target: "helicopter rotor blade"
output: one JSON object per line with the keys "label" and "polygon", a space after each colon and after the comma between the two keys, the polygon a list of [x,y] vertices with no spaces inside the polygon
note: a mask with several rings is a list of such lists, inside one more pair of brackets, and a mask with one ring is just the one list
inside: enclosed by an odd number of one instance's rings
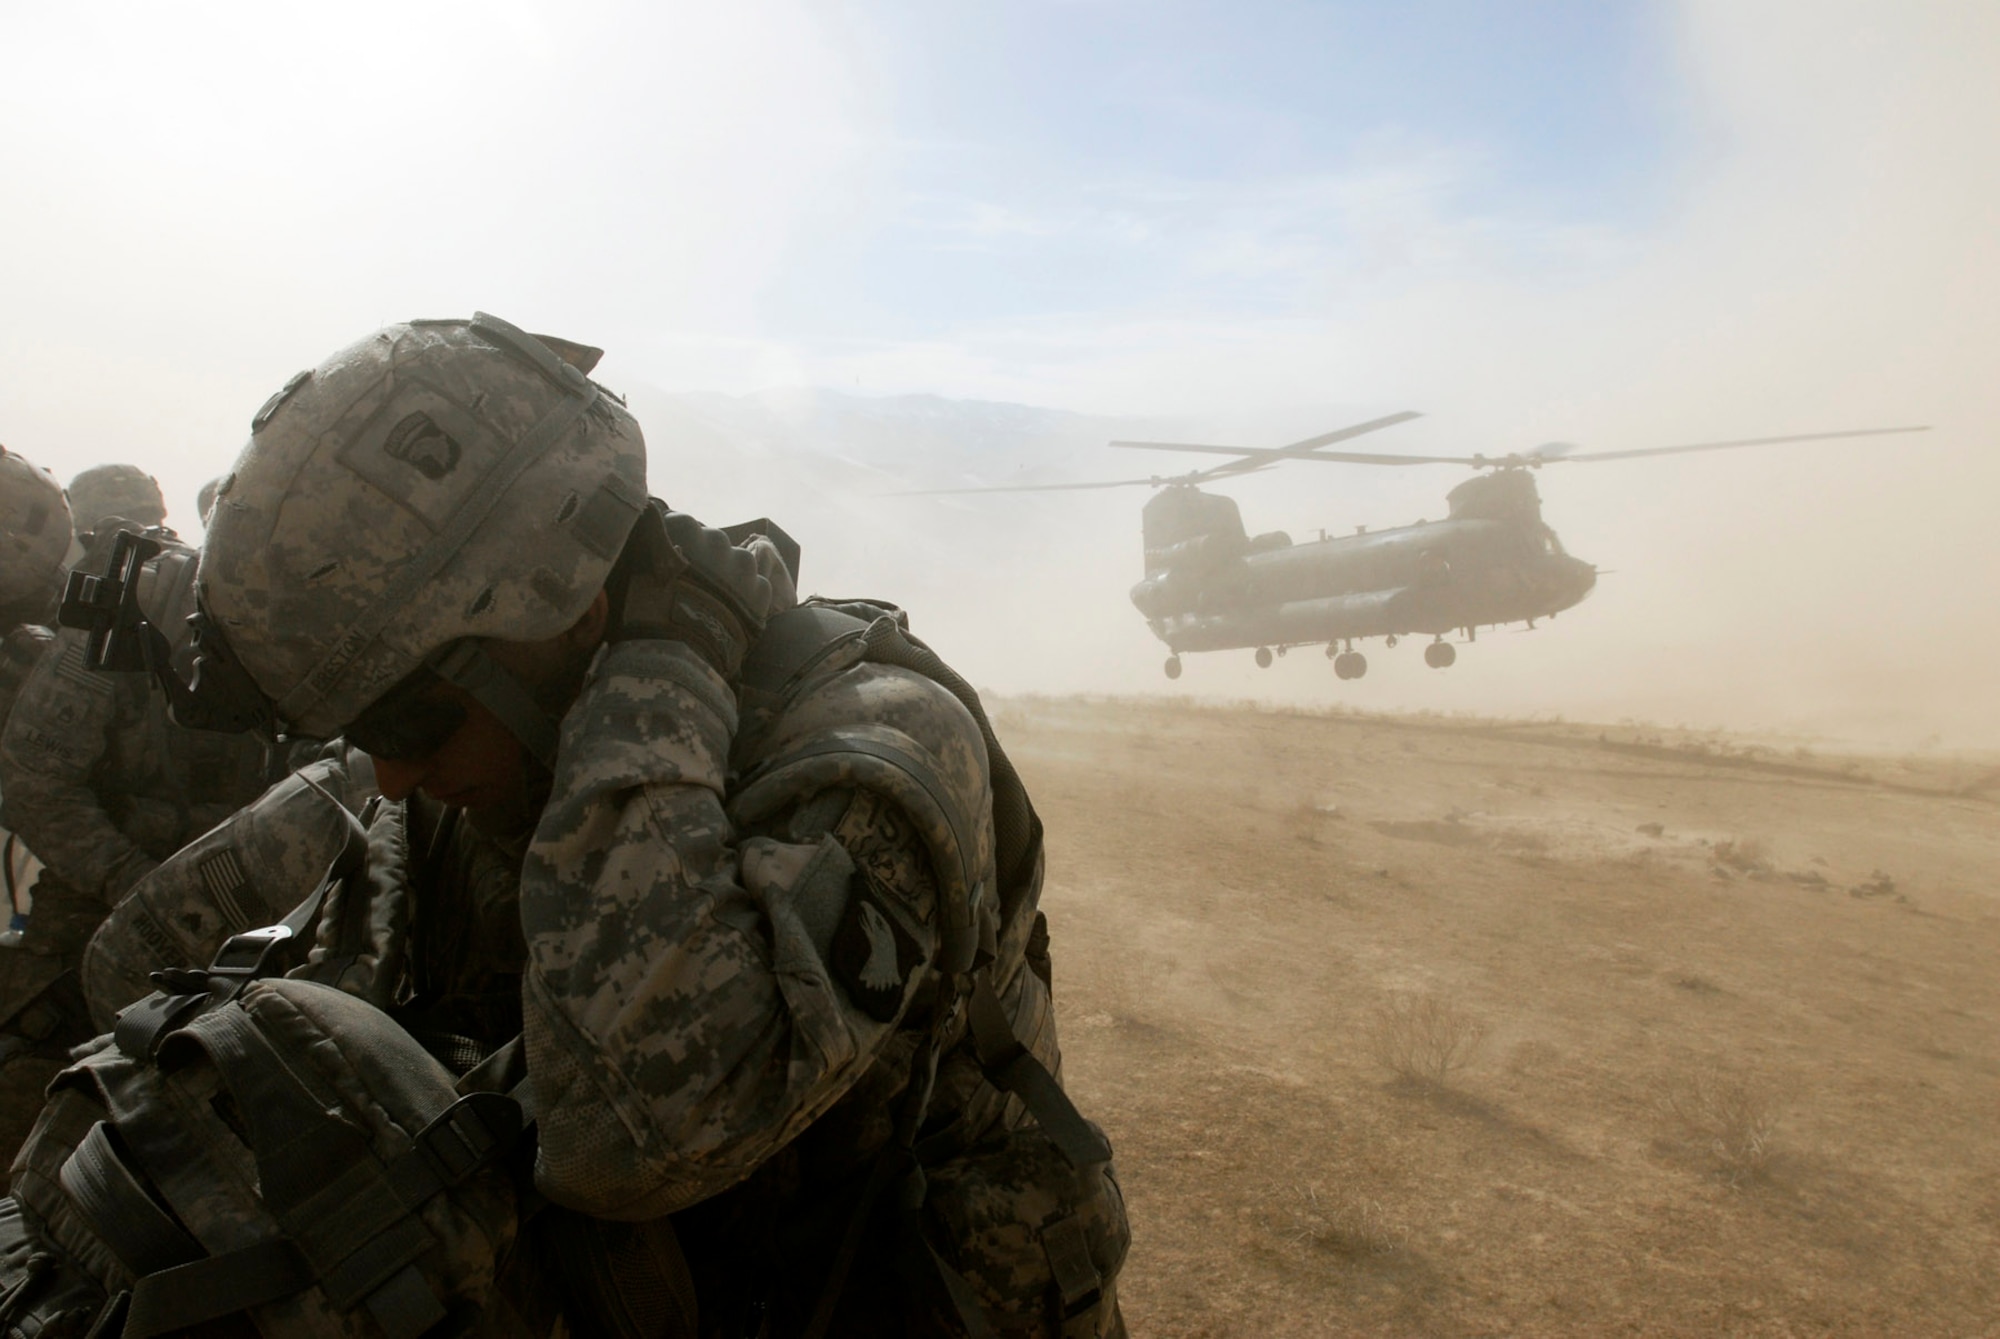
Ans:
{"label": "helicopter rotor blade", "polygon": [[1110,447],[1125,449],[1148,449],[1228,455],[1239,459],[1204,472],[1207,477],[1220,477],[1245,472],[1250,465],[1261,467],[1291,459],[1314,458],[1310,453],[1319,448],[1402,423],[1421,416],[1415,410],[1398,413],[1323,434],[1277,448],[1255,448],[1142,441],[1112,441]]}
{"label": "helicopter rotor blade", "polygon": [[1929,431],[1928,425],[1901,427],[1877,428],[1723,441],[1615,451],[1581,453],[1546,457],[1547,463],[1565,463],[1623,459],[1709,451],[1788,443],[1858,438]]}
{"label": "helicopter rotor blade", "polygon": [[1315,461],[1330,463],[1399,466],[1439,464],[1459,465],[1476,468],[1498,463],[1495,459],[1481,456],[1449,456],[1346,452],[1312,452],[1286,457],[1287,460]]}
{"label": "helicopter rotor blade", "polygon": [[1142,485],[1159,486],[1175,480],[1157,477],[1152,478],[1036,485],[994,485],[939,489],[898,491],[879,495],[895,497],[960,495],[1005,492],[1071,491],[1092,490]]}

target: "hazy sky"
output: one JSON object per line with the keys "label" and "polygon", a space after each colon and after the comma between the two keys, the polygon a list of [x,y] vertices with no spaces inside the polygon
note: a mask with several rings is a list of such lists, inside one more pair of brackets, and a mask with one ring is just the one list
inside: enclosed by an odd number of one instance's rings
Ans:
{"label": "hazy sky", "polygon": [[[66,476],[99,459],[135,458],[156,468],[183,523],[199,481],[226,468],[258,403],[286,376],[384,321],[481,309],[608,347],[608,382],[738,392],[793,385],[1003,399],[1110,414],[1187,414],[1264,441],[1406,406],[1428,412],[1386,447],[1508,449],[1555,437],[1606,447],[1910,421],[1939,425],[1921,442],[1548,472],[1549,517],[1573,549],[1618,571],[1560,632],[1482,644],[1478,674],[1387,664],[1345,694],[1363,702],[1849,728],[1881,736],[2000,744],[1992,610],[2000,596],[1994,368],[1999,362],[2000,6],[1977,2],[1190,4],[1104,0],[998,5],[728,3],[27,4],[0,7],[0,440]],[[1240,493],[1253,528],[1392,523],[1438,513],[1451,471],[1261,480]],[[1289,662],[1263,678],[1233,662],[1182,689],[1332,699],[1331,676]],[[970,643],[961,656],[1001,685],[1116,687],[1124,670],[1015,665]],[[1130,686],[1164,687],[1136,617],[1113,607],[1139,663]],[[1078,523],[1131,529],[1137,499],[1116,499]],[[654,442],[655,475],[672,469],[671,443]]]}

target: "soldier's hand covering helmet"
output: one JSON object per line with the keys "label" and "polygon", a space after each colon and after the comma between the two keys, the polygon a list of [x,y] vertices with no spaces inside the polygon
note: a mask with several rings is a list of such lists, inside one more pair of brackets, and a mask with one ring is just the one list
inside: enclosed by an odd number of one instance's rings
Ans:
{"label": "soldier's hand covering helmet", "polygon": [[411,672],[467,638],[543,641],[575,624],[601,589],[646,501],[644,443],[637,423],[617,399],[583,375],[595,351],[533,336],[483,313],[470,320],[416,321],[384,329],[292,379],[254,418],[251,439],[219,491],[200,565],[200,601],[236,659],[271,700],[281,727],[298,734],[332,736]]}
{"label": "soldier's hand covering helmet", "polygon": [[165,522],[166,506],[162,492],[156,480],[139,467],[131,464],[105,464],[84,470],[73,478],[68,489],[69,503],[79,530],[92,530],[105,518],[116,516],[146,526],[156,526]]}
{"label": "soldier's hand covering helmet", "polygon": [[0,609],[44,603],[56,595],[61,582],[62,566],[71,542],[72,528],[70,509],[60,486],[49,472],[36,466],[19,455],[0,447]]}

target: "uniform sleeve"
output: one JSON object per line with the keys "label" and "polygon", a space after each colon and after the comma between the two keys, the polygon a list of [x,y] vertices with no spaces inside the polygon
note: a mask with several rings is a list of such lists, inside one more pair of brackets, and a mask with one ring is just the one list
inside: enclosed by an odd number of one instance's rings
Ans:
{"label": "uniform sleeve", "polygon": [[566,722],[552,795],[522,871],[521,914],[530,957],[524,983],[524,1035],[540,1133],[538,1184],[556,1202],[602,1217],[646,1219],[693,1204],[741,1180],[826,1110],[858,1079],[898,1024],[932,954],[929,859],[915,834],[857,798],[845,806],[848,830],[814,841],[739,840],[723,810],[724,771],[736,722],[734,699],[720,679],[676,642],[632,642],[611,646]]}
{"label": "uniform sleeve", "polygon": [[76,889],[111,904],[157,863],[115,826],[92,787],[93,770],[108,751],[117,720],[119,687],[116,677],[92,672],[83,665],[86,633],[65,629],[28,675],[0,737],[0,803],[6,823],[57,876]]}

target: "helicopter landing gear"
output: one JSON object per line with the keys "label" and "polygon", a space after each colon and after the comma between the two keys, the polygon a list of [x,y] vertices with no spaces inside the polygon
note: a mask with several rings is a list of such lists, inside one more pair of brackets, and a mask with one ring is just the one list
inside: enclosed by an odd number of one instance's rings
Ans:
{"label": "helicopter landing gear", "polygon": [[1429,667],[1442,669],[1450,666],[1455,662],[1456,656],[1455,647],[1441,639],[1425,647],[1424,656],[1425,662]]}
{"label": "helicopter landing gear", "polygon": [[1344,680],[1359,679],[1365,675],[1367,668],[1366,657],[1360,653],[1349,651],[1334,657],[1333,667],[1338,678]]}
{"label": "helicopter landing gear", "polygon": [[1255,662],[1259,668],[1269,668],[1273,661],[1273,653],[1269,647],[1258,647],[1255,653]]}
{"label": "helicopter landing gear", "polygon": [[1399,643],[1399,639],[1397,635],[1392,633],[1387,635],[1384,640],[1384,643],[1387,648],[1394,649]]}
{"label": "helicopter landing gear", "polygon": [[1181,677],[1182,665],[1179,655],[1171,655],[1164,663],[1164,670],[1166,677],[1170,680],[1176,680]]}

